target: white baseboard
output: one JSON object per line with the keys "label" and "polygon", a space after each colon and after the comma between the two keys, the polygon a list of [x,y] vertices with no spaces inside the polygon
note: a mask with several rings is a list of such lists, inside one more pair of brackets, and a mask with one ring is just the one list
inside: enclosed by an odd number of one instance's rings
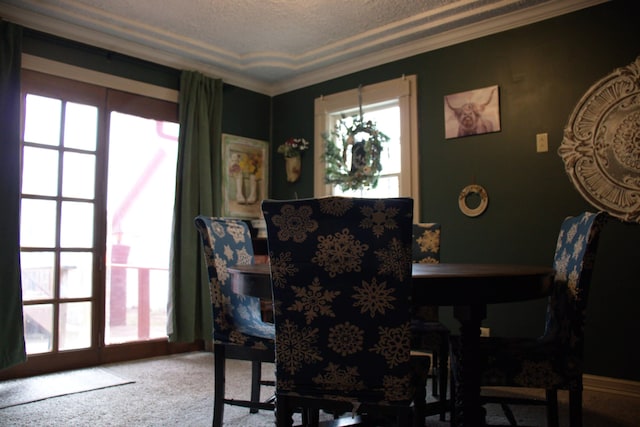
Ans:
{"label": "white baseboard", "polygon": [[603,392],[622,395],[640,399],[640,382],[600,376],[585,374],[583,376],[583,385],[585,390]]}

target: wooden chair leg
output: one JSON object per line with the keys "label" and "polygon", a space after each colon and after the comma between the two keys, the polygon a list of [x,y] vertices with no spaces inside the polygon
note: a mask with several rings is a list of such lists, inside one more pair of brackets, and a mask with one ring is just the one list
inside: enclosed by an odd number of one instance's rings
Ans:
{"label": "wooden chair leg", "polygon": [[303,409],[304,413],[306,413],[307,417],[307,421],[305,425],[308,427],[318,427],[319,423],[319,410],[314,408],[310,408],[306,409]]}
{"label": "wooden chair leg", "polygon": [[441,360],[437,351],[432,351],[432,377],[431,375],[432,381],[432,394],[434,397],[438,397],[440,392],[439,381],[440,365],[439,361]]}
{"label": "wooden chair leg", "polygon": [[427,382],[429,375],[430,362],[431,360],[428,355],[416,354],[412,354],[411,359],[412,381],[412,388],[414,389],[413,404],[413,427],[423,427],[426,415],[427,397]]}
{"label": "wooden chair leg", "polygon": [[[442,336],[442,338],[440,347],[441,351],[439,355],[438,367],[439,383],[439,400],[446,401],[447,397],[448,388],[449,360],[449,350],[448,335]],[[440,414],[440,421],[445,421],[446,415],[446,411],[443,405],[443,408]]]}
{"label": "wooden chair leg", "polygon": [[511,409],[508,404],[502,402],[501,407],[508,421],[511,426],[517,426],[517,422],[513,413]]}
{"label": "wooden chair leg", "polygon": [[557,396],[557,390],[553,389],[549,389],[544,393],[546,394],[547,408],[547,427],[559,427],[558,403]]}
{"label": "wooden chair leg", "polygon": [[[410,411],[406,410],[408,411],[400,411],[400,412],[396,418],[397,420],[397,426],[407,426],[411,425],[411,415]],[[424,421],[423,424],[424,426]]]}
{"label": "wooden chair leg", "polygon": [[276,401],[275,413],[276,423],[276,427],[293,427],[293,411],[289,403],[287,398],[282,396],[277,396]]}
{"label": "wooden chair leg", "polygon": [[225,375],[226,361],[226,348],[222,345],[214,344],[214,402],[212,426],[215,427],[222,427],[224,412]]}
{"label": "wooden chair leg", "polygon": [[[251,391],[251,402],[260,402],[260,392],[261,370],[261,361],[252,361],[252,368]],[[250,408],[250,413],[257,413],[259,409],[256,407],[254,408]]]}
{"label": "wooden chair leg", "polygon": [[456,375],[452,369],[450,380],[450,402],[449,406],[450,412],[450,426],[457,426],[456,407],[457,380]]}
{"label": "wooden chair leg", "polygon": [[583,423],[582,414],[582,390],[581,389],[577,390],[569,390],[569,399],[570,421],[570,427],[582,427]]}

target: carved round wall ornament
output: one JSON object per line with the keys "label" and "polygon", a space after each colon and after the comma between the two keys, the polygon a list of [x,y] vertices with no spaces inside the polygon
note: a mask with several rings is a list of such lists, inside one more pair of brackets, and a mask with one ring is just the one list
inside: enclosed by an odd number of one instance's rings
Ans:
{"label": "carved round wall ornament", "polygon": [[[488,205],[488,194],[486,190],[480,185],[472,184],[464,187],[460,194],[458,198],[458,202],[460,210],[466,215],[470,217],[476,217],[482,214],[486,209]],[[474,194],[478,195],[480,199],[480,203],[474,208],[469,207],[468,202],[468,196],[472,195]]]}
{"label": "carved round wall ornament", "polygon": [[578,191],[593,206],[625,221],[640,222],[640,56],[627,67],[619,68],[593,85],[577,104],[564,131],[564,138],[557,152],[563,160],[567,174]]}

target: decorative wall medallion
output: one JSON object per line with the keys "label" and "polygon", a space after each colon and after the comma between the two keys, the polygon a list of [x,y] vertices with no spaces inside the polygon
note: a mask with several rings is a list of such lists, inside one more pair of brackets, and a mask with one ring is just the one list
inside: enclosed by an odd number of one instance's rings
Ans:
{"label": "decorative wall medallion", "polygon": [[[488,194],[486,190],[480,185],[472,184],[464,187],[460,194],[458,198],[459,207],[462,212],[466,215],[470,217],[475,217],[481,215],[486,209],[488,205]],[[480,203],[474,208],[469,207],[468,204],[467,197],[472,194],[477,194],[480,198]]]}
{"label": "decorative wall medallion", "polygon": [[566,171],[575,187],[590,204],[623,220],[633,222],[640,222],[640,56],[628,66],[617,69],[593,85],[577,104],[564,131],[564,137],[558,151],[565,164]]}

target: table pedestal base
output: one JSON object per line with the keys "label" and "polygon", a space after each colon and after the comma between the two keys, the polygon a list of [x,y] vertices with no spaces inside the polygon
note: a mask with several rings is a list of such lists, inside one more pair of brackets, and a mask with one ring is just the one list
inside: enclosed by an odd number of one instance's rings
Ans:
{"label": "table pedestal base", "polygon": [[480,330],[481,322],[486,316],[486,305],[481,304],[466,306],[454,306],[454,316],[460,323],[461,354],[459,356],[459,377],[452,386],[456,387],[454,405],[456,413],[451,415],[455,425],[463,427],[477,427],[485,425],[485,410],[480,404],[480,387],[481,373],[478,362],[477,351],[479,347]]}

